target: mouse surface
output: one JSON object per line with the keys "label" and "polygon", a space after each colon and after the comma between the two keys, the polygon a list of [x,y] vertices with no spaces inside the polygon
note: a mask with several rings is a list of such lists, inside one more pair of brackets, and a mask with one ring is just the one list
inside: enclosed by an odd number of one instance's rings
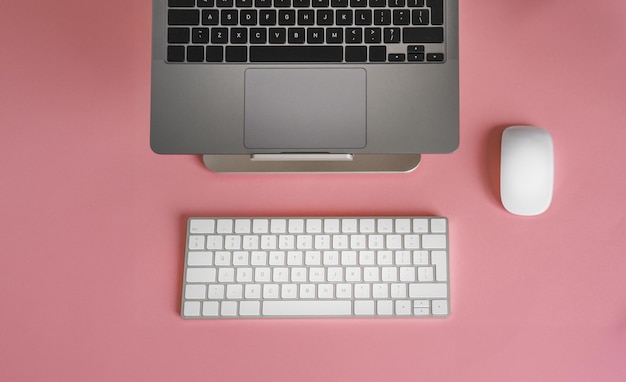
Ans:
{"label": "mouse surface", "polygon": [[517,215],[528,216],[539,215],[547,210],[552,200],[554,179],[554,154],[553,141],[549,132],[543,128],[528,126],[511,126],[504,130],[501,143],[501,171],[500,175],[501,199],[504,207],[510,212]]}

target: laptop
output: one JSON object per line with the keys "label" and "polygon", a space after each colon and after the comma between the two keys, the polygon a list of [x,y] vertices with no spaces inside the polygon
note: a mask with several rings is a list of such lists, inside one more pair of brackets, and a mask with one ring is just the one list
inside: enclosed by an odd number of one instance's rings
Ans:
{"label": "laptop", "polygon": [[153,32],[150,142],[153,151],[160,154],[203,154],[205,165],[216,171],[407,171],[417,166],[421,154],[453,152],[459,144],[458,0],[153,0]]}

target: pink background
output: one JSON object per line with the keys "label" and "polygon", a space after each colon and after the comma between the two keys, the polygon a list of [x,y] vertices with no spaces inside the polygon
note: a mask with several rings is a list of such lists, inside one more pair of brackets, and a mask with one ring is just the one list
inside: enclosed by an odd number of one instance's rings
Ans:
{"label": "pink background", "polygon": [[[3,1],[0,11],[0,308],[0,381],[626,381],[626,52],[626,4],[623,0],[461,1],[461,147],[453,155],[428,155],[414,173],[394,175],[216,175],[204,169],[198,156],[158,156],[149,150],[150,27],[151,1],[121,1]],[[439,214],[450,218],[452,315],[449,319],[391,320],[276,320],[188,322],[179,317],[185,222],[190,215],[296,215]],[[555,199],[548,213],[534,218],[513,217],[501,207],[498,196],[498,143],[503,128],[512,124],[534,124],[550,129],[556,145]]]}

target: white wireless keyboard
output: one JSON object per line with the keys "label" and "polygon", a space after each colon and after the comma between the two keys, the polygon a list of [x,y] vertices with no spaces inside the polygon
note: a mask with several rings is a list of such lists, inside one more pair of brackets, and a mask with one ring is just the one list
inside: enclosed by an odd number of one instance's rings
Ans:
{"label": "white wireless keyboard", "polygon": [[441,217],[298,217],[276,218],[220,218],[190,218],[188,224],[181,313],[183,318],[218,319],[233,318],[304,317],[419,317],[448,316],[450,311],[448,264],[448,219]]}

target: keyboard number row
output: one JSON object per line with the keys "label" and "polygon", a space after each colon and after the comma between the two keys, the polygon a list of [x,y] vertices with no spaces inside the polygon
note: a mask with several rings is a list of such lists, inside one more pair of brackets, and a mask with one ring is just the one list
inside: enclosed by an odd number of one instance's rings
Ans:
{"label": "keyboard number row", "polygon": [[442,249],[447,247],[446,234],[408,234],[404,235],[396,234],[383,235],[379,234],[367,235],[358,234],[352,235],[286,235],[189,235],[188,250],[201,250],[205,249],[214,250],[223,249],[228,250],[264,250],[281,249],[285,250],[296,249],[308,250],[313,248],[322,250],[329,249],[392,249]]}

